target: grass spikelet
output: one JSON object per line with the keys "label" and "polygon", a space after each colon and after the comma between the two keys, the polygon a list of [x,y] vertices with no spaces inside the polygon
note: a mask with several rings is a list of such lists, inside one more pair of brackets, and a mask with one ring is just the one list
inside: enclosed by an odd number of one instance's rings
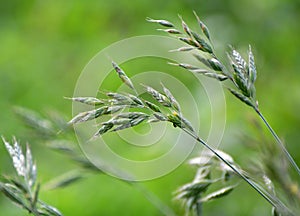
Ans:
{"label": "grass spikelet", "polygon": [[207,71],[208,72],[202,72],[202,74],[208,77],[216,79],[220,81],[224,81],[228,79],[228,77],[222,74],[219,74]]}
{"label": "grass spikelet", "polygon": [[72,98],[66,97],[63,98],[78,102],[83,103],[89,105],[91,105],[96,106],[104,104],[105,103],[101,100],[97,98],[91,97],[74,97]]}
{"label": "grass spikelet", "polygon": [[116,119],[123,118],[133,119],[143,116],[147,116],[149,115],[142,112],[124,112],[126,113],[121,113],[117,114],[114,118]]}
{"label": "grass spikelet", "polygon": [[168,62],[169,65],[172,65],[181,67],[185,69],[192,70],[196,70],[201,69],[199,67],[184,63],[176,63]]}
{"label": "grass spikelet", "polygon": [[194,130],[192,124],[185,118],[181,115],[176,112],[173,112],[173,116],[174,116],[179,119],[180,123],[181,121],[181,126],[179,127],[183,128],[186,128],[192,132],[194,132]]}
{"label": "grass spikelet", "polygon": [[210,36],[209,30],[206,25],[202,22],[194,10],[193,12],[194,14],[203,33],[209,41],[211,41]]}
{"label": "grass spikelet", "polygon": [[180,47],[180,48],[168,51],[171,52],[185,52],[190,51],[196,48],[192,47]]}
{"label": "grass spikelet", "polygon": [[171,103],[166,96],[162,94],[153,88],[148,86],[143,86],[147,89],[146,90],[153,98],[164,106],[167,107],[171,107],[172,105]]}
{"label": "grass spikelet", "polygon": [[129,94],[128,93],[129,98],[136,104],[142,106],[144,106],[143,101],[137,97],[133,95]]}
{"label": "grass spikelet", "polygon": [[147,119],[148,119],[149,116],[143,115],[137,118],[132,119],[127,123],[121,125],[113,129],[112,131],[116,131],[121,130],[135,126],[139,125],[141,123]]}
{"label": "grass spikelet", "polygon": [[248,62],[249,61],[248,65],[249,63],[249,83],[250,85],[254,85],[255,80],[256,82],[256,77],[257,75],[255,63],[254,56],[251,49],[251,47],[249,44],[249,49],[248,54],[249,58]]}
{"label": "grass spikelet", "polygon": [[240,93],[230,88],[228,88],[229,91],[240,100],[244,103],[250,106],[255,108],[255,104],[247,97]]}
{"label": "grass spikelet", "polygon": [[161,31],[171,34],[182,34],[179,30],[172,28],[174,29],[158,29],[156,30]]}
{"label": "grass spikelet", "polygon": [[161,84],[163,88],[163,90],[165,94],[171,103],[173,108],[180,113],[181,112],[180,110],[180,106],[179,104],[169,89],[167,88],[161,83]]}
{"label": "grass spikelet", "polygon": [[166,20],[158,20],[147,17],[146,20],[146,21],[154,23],[157,23],[165,27],[171,27],[171,28],[175,26],[170,22]]}
{"label": "grass spikelet", "polygon": [[97,137],[102,135],[109,131],[112,127],[113,129],[114,124],[110,123],[106,124],[105,124],[102,126],[100,128],[94,135],[92,138],[93,139],[97,138]]}
{"label": "grass spikelet", "polygon": [[100,116],[101,114],[102,113],[107,112],[108,107],[107,106],[97,109],[88,111],[79,113],[79,114],[72,118],[68,123],[69,124],[76,124],[88,121],[96,118]]}
{"label": "grass spikelet", "polygon": [[125,101],[129,99],[127,96],[117,93],[113,92],[110,92],[106,93],[107,96],[114,99],[118,101]]}
{"label": "grass spikelet", "polygon": [[152,114],[154,115],[153,116],[160,121],[167,121],[168,119],[164,114],[157,112]]}
{"label": "grass spikelet", "polygon": [[198,49],[204,52],[206,52],[212,54],[213,52],[212,47],[203,39],[195,32],[191,31],[193,32],[191,32],[193,37],[196,41],[198,45]]}
{"label": "grass spikelet", "polygon": [[233,62],[235,62],[239,69],[243,72],[246,77],[247,74],[247,65],[246,61],[242,58],[241,54],[234,49],[233,48],[231,55],[233,58]]}
{"label": "grass spikelet", "polygon": [[115,70],[119,76],[120,78],[123,82],[125,84],[130,88],[134,90],[135,91],[136,91],[133,85],[133,84],[126,74],[116,63],[112,61],[112,65]]}
{"label": "grass spikelet", "polygon": [[220,61],[215,58],[211,58],[211,59],[204,58],[201,56],[197,54],[193,54],[194,57],[199,61],[211,69],[213,69],[215,71],[223,71],[224,66],[222,65]]}
{"label": "grass spikelet", "polygon": [[199,44],[191,38],[181,37],[179,37],[179,40],[183,41],[185,43],[194,47],[199,48],[200,46],[200,44]]}
{"label": "grass spikelet", "polygon": [[67,123],[70,124],[76,124],[84,122],[95,119],[103,115],[112,114],[117,112],[124,108],[124,106],[104,106],[97,109],[84,112],[82,112],[77,115]]}
{"label": "grass spikelet", "polygon": [[158,106],[150,102],[145,100],[145,104],[152,110],[155,112],[161,112],[161,111]]}
{"label": "grass spikelet", "polygon": [[187,35],[191,37],[192,35],[191,36],[191,31],[187,24],[184,22],[183,18],[179,15],[178,15],[181,21],[182,27],[184,31]]}

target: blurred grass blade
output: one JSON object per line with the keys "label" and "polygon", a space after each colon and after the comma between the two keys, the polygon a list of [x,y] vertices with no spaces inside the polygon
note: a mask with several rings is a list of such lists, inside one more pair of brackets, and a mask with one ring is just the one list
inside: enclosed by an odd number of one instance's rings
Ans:
{"label": "blurred grass blade", "polygon": [[22,207],[28,211],[30,211],[30,209],[27,205],[26,201],[20,196],[21,194],[16,193],[16,190],[15,190],[13,185],[7,184],[3,184],[5,183],[0,182],[0,191],[8,198],[17,205]]}
{"label": "blurred grass blade", "polygon": [[54,150],[61,152],[66,153],[71,155],[75,153],[75,148],[73,147],[77,145],[76,144],[68,140],[60,139],[56,140],[54,140],[47,142],[47,147],[48,147]]}
{"label": "blurred grass blade", "polygon": [[40,135],[44,137],[51,137],[55,135],[56,134],[53,124],[48,120],[43,118],[37,113],[31,110],[21,107],[14,107],[14,111],[21,119],[27,126],[31,128]]}
{"label": "blurred grass blade", "polygon": [[40,190],[40,184],[36,184],[38,185],[36,186],[32,202],[31,207],[35,209],[36,209],[37,201],[38,203],[38,198]]}
{"label": "blurred grass blade", "polygon": [[72,184],[76,183],[83,178],[83,175],[78,172],[80,171],[74,170],[67,172],[62,175],[55,178],[46,184],[45,187],[47,189],[54,190],[52,189],[62,188],[66,187]]}

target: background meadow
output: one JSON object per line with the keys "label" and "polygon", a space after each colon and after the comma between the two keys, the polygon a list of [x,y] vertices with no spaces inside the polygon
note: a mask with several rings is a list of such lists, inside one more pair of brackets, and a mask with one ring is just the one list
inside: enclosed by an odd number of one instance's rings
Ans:
{"label": "background meadow", "polygon": [[[256,83],[257,95],[261,109],[280,136],[284,138],[288,148],[296,161],[300,161],[300,154],[298,150],[300,114],[298,110],[300,106],[300,26],[300,2],[296,0],[261,0],[223,1],[219,0],[205,1],[201,0],[173,1],[169,0],[161,1],[129,1],[105,0],[84,2],[77,0],[71,1],[21,1],[13,0],[0,3],[0,106],[1,112],[0,133],[9,139],[14,134],[24,143],[29,142],[37,162],[39,178],[42,184],[76,166],[62,155],[52,151],[34,137],[21,123],[12,110],[13,106],[22,106],[43,113],[49,110],[57,110],[69,120],[72,115],[71,102],[62,98],[66,96],[72,96],[77,79],[84,67],[95,54],[116,41],[138,35],[165,35],[155,30],[157,26],[145,22],[146,17],[165,19],[179,23],[178,14],[182,15],[187,23],[197,26],[192,10],[196,11],[210,29],[213,42],[217,43],[218,55],[223,54],[227,44],[232,44],[237,49],[245,53],[250,43],[254,51],[258,72],[258,78]],[[162,215],[136,188],[109,176],[89,174],[87,178],[67,188],[49,191],[41,189],[41,198],[61,210],[64,215]],[[240,164],[247,164],[253,154],[243,143],[241,135],[254,132],[249,120],[254,119],[254,113],[226,92],[226,127],[221,148],[230,153]],[[225,198],[206,204],[204,208],[204,215],[268,215],[271,207],[250,188],[243,183],[231,194]],[[179,203],[173,200],[172,194],[179,186],[192,180],[195,170],[183,163],[178,169],[163,177],[142,183],[143,187],[152,192],[179,215],[184,213]],[[160,64],[158,70],[172,71],[165,61],[149,59],[125,63],[124,68],[129,75],[153,69],[152,61]],[[0,210],[2,215],[27,215],[24,211],[16,207],[1,195],[0,200]],[[10,160],[4,147],[0,147],[0,173],[12,173]],[[109,76],[106,81],[106,87],[116,88],[117,76]],[[210,123],[204,112],[199,112],[204,125]],[[192,89],[194,94],[203,94],[203,89],[198,89],[196,85]],[[193,80],[183,75],[184,79],[193,86]],[[176,69],[179,74],[184,70]]]}

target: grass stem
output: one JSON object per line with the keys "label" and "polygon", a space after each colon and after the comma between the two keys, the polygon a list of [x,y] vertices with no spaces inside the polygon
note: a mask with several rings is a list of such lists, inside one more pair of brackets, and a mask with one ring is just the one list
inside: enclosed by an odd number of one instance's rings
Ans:
{"label": "grass stem", "polygon": [[[291,214],[289,209],[282,203],[277,203],[265,194],[267,192],[262,192],[262,190],[254,183],[242,173],[234,166],[229,162],[222,157],[219,153],[210,146],[203,140],[198,136],[188,130],[184,128],[181,129],[184,131],[200,143],[206,148],[212,152],[217,158],[223,162],[228,166],[240,177],[247,183],[255,190],[268,202],[274,207],[278,210],[283,210],[285,210],[282,212],[288,212],[287,215],[294,215],[292,214]],[[279,209],[279,205],[280,205],[280,209]]]}
{"label": "grass stem", "polygon": [[291,155],[290,154],[278,136],[266,119],[261,112],[257,109],[255,109],[256,112],[260,117],[271,133],[272,135],[275,139],[277,143],[288,159],[297,172],[300,177],[300,170],[298,166]]}

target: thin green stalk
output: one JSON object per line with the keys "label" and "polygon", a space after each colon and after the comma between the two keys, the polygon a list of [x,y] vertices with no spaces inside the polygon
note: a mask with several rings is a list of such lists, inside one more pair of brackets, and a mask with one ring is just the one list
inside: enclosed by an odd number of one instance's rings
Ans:
{"label": "thin green stalk", "polygon": [[298,166],[294,160],[293,158],[285,147],[284,145],[276,133],[272,128],[271,126],[261,112],[256,108],[255,109],[256,113],[258,114],[273,136],[280,147],[281,149],[284,153],[288,159],[289,161],[295,169],[297,172],[299,176],[300,174],[300,170]]}
{"label": "thin green stalk", "polygon": [[198,202],[196,206],[196,212],[197,216],[202,216],[202,203],[200,203]]}
{"label": "thin green stalk", "polygon": [[[205,147],[211,151],[217,158],[223,162],[228,166],[240,177],[247,183],[255,190],[267,201],[274,207],[279,210],[281,210],[277,208],[280,207],[269,197],[259,189],[259,187],[254,183],[250,180],[236,168],[226,160],[217,152],[211,147],[203,140],[199,137],[193,133],[188,130],[184,128],[181,129],[184,131]],[[282,203],[279,203],[282,209],[283,209],[290,214],[287,215],[293,215],[289,212],[291,211]]]}

